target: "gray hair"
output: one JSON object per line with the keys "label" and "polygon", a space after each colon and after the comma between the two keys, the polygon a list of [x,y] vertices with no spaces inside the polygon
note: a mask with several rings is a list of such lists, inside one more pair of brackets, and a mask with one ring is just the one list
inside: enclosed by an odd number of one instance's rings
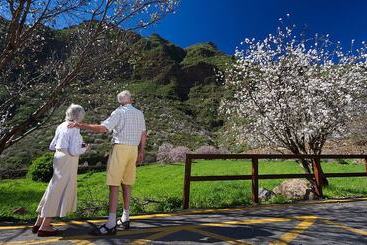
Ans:
{"label": "gray hair", "polygon": [[125,90],[121,92],[117,95],[117,100],[120,104],[124,105],[130,103],[131,103],[131,99],[132,97],[131,93],[127,90]]}
{"label": "gray hair", "polygon": [[66,113],[65,120],[68,121],[81,122],[83,119],[85,115],[85,111],[83,107],[79,105],[75,104],[71,104],[67,109],[65,115]]}

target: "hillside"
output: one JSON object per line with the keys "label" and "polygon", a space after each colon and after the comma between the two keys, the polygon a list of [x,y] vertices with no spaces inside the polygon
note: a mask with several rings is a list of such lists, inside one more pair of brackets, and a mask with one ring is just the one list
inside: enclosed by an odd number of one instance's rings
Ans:
{"label": "hillside", "polygon": [[[156,34],[149,37],[144,37],[132,32],[127,32],[133,53],[128,57],[122,57],[120,61],[123,65],[116,70],[108,71],[108,78],[88,77],[80,80],[67,91],[62,105],[55,112],[47,124],[26,137],[0,155],[0,169],[17,169],[27,167],[33,159],[48,151],[48,145],[52,138],[57,125],[63,121],[65,108],[71,103],[77,103],[85,107],[87,113],[85,121],[93,123],[98,123],[107,118],[112,111],[118,106],[116,99],[117,93],[125,89],[131,90],[135,97],[135,105],[144,111],[146,118],[149,137],[147,149],[147,161],[154,161],[159,146],[166,142],[178,146],[186,146],[192,150],[196,149],[200,146],[209,144],[226,148],[233,152],[243,152],[247,147],[245,138],[239,143],[234,134],[228,133],[233,125],[218,113],[220,98],[228,93],[221,85],[222,81],[218,80],[217,71],[223,71],[233,58],[221,52],[213,43],[202,43],[183,48],[178,46]],[[37,65],[45,60],[45,53],[53,52],[63,62],[68,61],[71,51],[66,48],[72,40],[71,36],[76,26],[69,29],[55,30],[45,29],[45,46],[30,55],[24,55],[24,59],[37,59],[38,64],[33,64],[29,69],[37,70]],[[358,121],[351,122],[352,132],[348,140],[336,143],[331,142],[327,143],[327,150],[340,153],[366,152],[367,146],[367,138],[365,123],[365,116]],[[94,134],[83,132],[84,140],[92,145],[92,151],[82,157],[81,163],[87,162],[92,165],[105,161],[110,149],[110,137],[105,134]],[[51,79],[47,79],[42,83],[37,85],[42,93],[31,91],[20,103],[18,117],[25,117],[31,108],[42,102],[42,98],[48,94],[44,92]],[[0,102],[6,99],[3,85],[0,84]],[[0,49],[3,45],[3,35],[0,35]],[[268,149],[254,149],[254,152],[264,152]],[[0,19],[0,34],[4,31]]]}
{"label": "hillside", "polygon": [[[133,60],[128,62],[124,61],[126,65],[121,73],[110,73],[109,79],[81,81],[71,88],[65,101],[54,114],[47,125],[34,132],[4,152],[0,157],[0,168],[21,168],[28,165],[31,160],[47,151],[47,147],[53,135],[56,126],[63,120],[65,108],[71,103],[78,103],[85,107],[87,111],[86,121],[98,123],[109,116],[110,112],[117,107],[116,94],[123,89],[129,89],[135,96],[136,106],[144,111],[146,118],[149,136],[148,149],[148,160],[154,160],[155,153],[160,145],[164,143],[171,143],[175,145],[184,145],[194,150],[198,147],[205,144],[216,144],[216,132],[223,126],[223,121],[217,111],[220,96],[223,92],[216,76],[216,70],[224,69],[227,63],[231,61],[230,57],[219,51],[213,43],[203,43],[184,48],[179,47],[156,34],[149,37],[143,37],[132,33],[132,49],[135,50]],[[106,135],[91,134],[83,132],[85,141],[92,144],[93,149],[90,153],[83,157],[82,161],[87,160],[91,165],[103,160],[110,148],[110,138]],[[48,42],[45,46],[57,53],[68,54],[63,48],[68,41],[68,36],[73,30],[68,29],[50,32]],[[63,59],[68,59],[66,55]]]}

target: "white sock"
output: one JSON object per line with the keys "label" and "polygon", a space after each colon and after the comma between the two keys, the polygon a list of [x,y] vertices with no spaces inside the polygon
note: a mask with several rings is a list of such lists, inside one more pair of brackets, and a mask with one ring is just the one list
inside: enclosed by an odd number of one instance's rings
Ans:
{"label": "white sock", "polygon": [[116,213],[109,213],[108,222],[107,220],[106,227],[110,229],[116,226]]}
{"label": "white sock", "polygon": [[122,222],[130,221],[129,220],[129,209],[125,209],[124,208],[123,213],[121,217]]}

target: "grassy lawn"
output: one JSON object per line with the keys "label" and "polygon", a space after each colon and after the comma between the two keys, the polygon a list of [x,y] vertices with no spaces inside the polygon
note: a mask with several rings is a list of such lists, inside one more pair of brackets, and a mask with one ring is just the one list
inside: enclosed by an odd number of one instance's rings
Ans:
{"label": "grassy lawn", "polygon": [[[133,214],[142,213],[174,211],[181,209],[182,200],[183,178],[184,167],[181,163],[176,165],[151,165],[138,168],[138,179],[133,191],[134,197],[131,210]],[[28,220],[36,217],[35,211],[47,184],[35,182],[28,179],[0,180],[0,220]],[[190,204],[192,208],[216,208],[245,205],[251,204],[251,181],[218,181],[216,182],[193,182],[191,188],[191,200]],[[91,173],[78,175],[78,211],[68,218],[86,218],[107,215],[107,206],[108,190],[105,184],[105,172]],[[250,162],[236,161],[201,161],[193,164],[192,175],[208,175],[251,174],[251,166]],[[357,178],[329,178],[330,186],[324,189],[325,198],[361,196],[367,196],[367,178],[359,177]],[[303,173],[302,169],[293,162],[259,162],[259,174],[272,173]],[[360,172],[365,171],[365,166],[360,164],[347,164],[323,163],[324,172]],[[283,180],[264,180],[259,182],[261,187],[272,189]],[[27,212],[23,214],[14,214],[13,209],[21,207],[26,208]],[[275,198],[269,203],[278,203],[288,201],[282,198]]]}

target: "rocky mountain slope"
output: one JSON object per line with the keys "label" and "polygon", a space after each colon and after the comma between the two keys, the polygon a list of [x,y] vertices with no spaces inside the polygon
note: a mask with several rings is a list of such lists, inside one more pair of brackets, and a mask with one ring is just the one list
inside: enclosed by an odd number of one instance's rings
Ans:
{"label": "rocky mountain slope", "polygon": [[[108,79],[90,79],[79,82],[71,88],[64,103],[54,114],[47,125],[34,132],[4,152],[0,157],[0,168],[17,168],[27,166],[31,160],[47,151],[47,147],[53,135],[56,126],[63,121],[65,109],[69,103],[78,103],[85,107],[87,111],[86,122],[99,122],[109,116],[110,112],[117,107],[116,94],[123,89],[129,89],[134,94],[136,106],[144,111],[146,118],[149,136],[148,151],[148,158],[152,158],[160,145],[164,143],[171,143],[175,145],[184,145],[194,150],[198,147],[205,144],[218,144],[216,135],[223,125],[223,121],[218,112],[218,108],[220,97],[223,92],[220,82],[217,78],[216,71],[223,70],[232,58],[219,51],[213,43],[203,43],[184,48],[179,47],[156,34],[149,37],[143,37],[132,33],[133,47],[134,53],[129,61],[123,60],[126,66],[122,72],[110,73]],[[85,141],[93,145],[93,150],[83,158],[91,164],[95,164],[106,156],[110,148],[110,139],[108,135],[83,133]],[[45,47],[54,49],[53,51],[68,54],[63,48],[70,30],[66,29],[49,33],[49,40]]]}

